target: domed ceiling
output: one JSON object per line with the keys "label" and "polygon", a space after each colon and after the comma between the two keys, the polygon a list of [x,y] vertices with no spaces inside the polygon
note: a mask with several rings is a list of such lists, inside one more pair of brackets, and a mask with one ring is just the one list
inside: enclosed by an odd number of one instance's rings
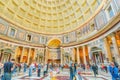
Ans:
{"label": "domed ceiling", "polygon": [[91,17],[95,15],[96,11],[98,11],[98,10],[100,6],[104,0],[0,0],[0,16],[13,23],[17,26],[22,27],[22,28],[27,30],[32,31],[39,33],[48,34],[59,34],[69,32],[74,30],[86,23]]}

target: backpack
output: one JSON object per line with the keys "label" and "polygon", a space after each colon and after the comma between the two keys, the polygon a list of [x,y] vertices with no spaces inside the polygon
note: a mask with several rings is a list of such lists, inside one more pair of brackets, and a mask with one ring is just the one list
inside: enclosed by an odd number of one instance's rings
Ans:
{"label": "backpack", "polygon": [[118,78],[118,72],[117,75],[115,71],[114,70],[115,68],[116,67],[112,68],[111,73],[114,78]]}

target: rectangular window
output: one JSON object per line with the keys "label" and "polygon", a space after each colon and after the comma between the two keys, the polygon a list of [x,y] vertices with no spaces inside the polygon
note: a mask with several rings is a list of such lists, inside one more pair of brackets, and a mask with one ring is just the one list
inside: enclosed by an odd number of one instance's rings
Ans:
{"label": "rectangular window", "polygon": [[15,29],[11,28],[10,32],[10,36],[13,37],[15,36]]}
{"label": "rectangular window", "polygon": [[109,16],[111,19],[114,15],[113,11],[111,7],[112,6],[109,6],[108,11]]}
{"label": "rectangular window", "polygon": [[39,42],[42,43],[41,41],[41,37],[40,35]]}
{"label": "rectangular window", "polygon": [[44,44],[46,39],[44,36],[40,36],[40,44]]}
{"label": "rectangular window", "polygon": [[44,37],[42,35],[41,42],[44,43]]}
{"label": "rectangular window", "polygon": [[66,38],[66,42],[70,41],[69,40],[67,35]]}
{"label": "rectangular window", "polygon": [[64,38],[64,43],[68,43],[69,42],[69,38],[68,35],[65,35]]}

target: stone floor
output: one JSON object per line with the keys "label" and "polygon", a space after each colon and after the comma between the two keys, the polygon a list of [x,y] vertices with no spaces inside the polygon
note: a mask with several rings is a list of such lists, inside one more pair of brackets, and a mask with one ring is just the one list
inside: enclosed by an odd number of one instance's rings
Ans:
{"label": "stone floor", "polygon": [[[64,69],[63,71],[58,74],[54,73],[52,78],[51,76],[50,78],[50,76],[48,73],[44,78],[42,73],[41,76],[42,77],[37,77],[37,75],[35,71],[31,77],[29,77],[27,73],[25,73],[22,75],[14,77],[13,78],[12,80],[69,80],[69,70],[68,69]],[[110,74],[108,73],[103,72],[99,72],[99,74],[95,77],[94,78],[93,72],[89,71],[82,71],[80,75],[81,75],[82,79],[83,80],[112,80]],[[77,80],[80,80],[78,76],[77,75]]]}

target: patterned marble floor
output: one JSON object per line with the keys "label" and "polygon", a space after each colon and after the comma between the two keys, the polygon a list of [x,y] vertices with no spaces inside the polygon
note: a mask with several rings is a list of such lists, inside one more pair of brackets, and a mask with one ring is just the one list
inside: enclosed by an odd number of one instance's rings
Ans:
{"label": "patterned marble floor", "polygon": [[99,72],[97,76],[95,77],[92,72],[84,72],[80,74],[82,76],[83,80],[112,80],[111,77],[111,75],[109,73]]}
{"label": "patterned marble floor", "polygon": [[43,77],[36,77],[34,74],[32,77],[24,76],[23,77],[14,79],[15,80],[69,80],[69,76],[57,76],[50,78],[49,76]]}
{"label": "patterned marble floor", "polygon": [[[26,74],[20,77],[16,77],[11,80],[69,80],[69,70],[64,70],[64,71],[58,74],[56,74],[51,78],[49,75],[49,74],[44,77],[43,78],[43,74],[41,74],[41,77],[37,77],[37,74],[36,73],[32,73],[34,74],[30,77]],[[81,75],[82,76],[82,80],[112,80],[109,73],[99,72],[99,76],[98,74],[95,78],[92,72],[88,71],[86,72],[81,72],[80,76]],[[77,80],[79,80],[79,77],[77,77]]]}

